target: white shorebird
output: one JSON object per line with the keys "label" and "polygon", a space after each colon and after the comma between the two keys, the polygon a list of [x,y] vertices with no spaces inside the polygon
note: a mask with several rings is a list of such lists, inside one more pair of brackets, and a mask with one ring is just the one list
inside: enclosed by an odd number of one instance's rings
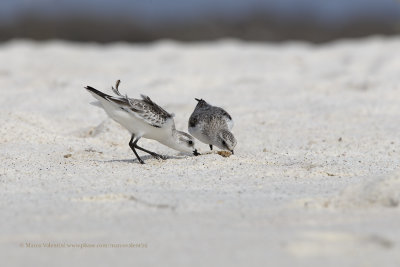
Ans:
{"label": "white shorebird", "polygon": [[189,120],[188,127],[189,133],[202,142],[209,145],[212,151],[214,145],[224,150],[228,150],[234,153],[234,149],[237,143],[237,142],[234,136],[230,131],[234,124],[231,116],[222,108],[210,105],[202,99],[195,98],[198,102]]}
{"label": "white shorebird", "polygon": [[139,156],[135,150],[138,149],[147,153],[158,159],[163,157],[158,154],[145,149],[137,145],[140,138],[144,138],[156,140],[161,143],[171,148],[182,152],[191,153],[198,155],[197,151],[194,146],[195,145],[194,138],[187,133],[176,130],[173,115],[169,113],[155,103],[147,96],[141,94],[142,100],[129,98],[120,94],[118,87],[121,80],[117,80],[115,88],[112,87],[113,92],[118,96],[111,96],[97,90],[89,86],[84,87],[99,101],[92,104],[102,107],[109,116],[128,130],[131,134],[129,145],[140,163],[144,165],[144,161]]}

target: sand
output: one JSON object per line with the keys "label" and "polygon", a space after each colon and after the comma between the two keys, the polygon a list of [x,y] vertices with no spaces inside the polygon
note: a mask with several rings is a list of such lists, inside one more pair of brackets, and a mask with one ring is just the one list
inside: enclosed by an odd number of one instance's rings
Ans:
{"label": "sand", "polygon": [[[0,177],[1,253],[4,266],[73,266],[82,263],[88,266],[130,265],[147,266],[400,266],[400,170],[399,166],[400,138],[400,38],[374,38],[353,41],[344,41],[317,46],[302,43],[258,44],[227,40],[217,42],[184,44],[166,41],[148,45],[114,44],[106,45],[69,43],[59,41],[40,43],[20,40],[0,44]],[[116,79],[121,79],[120,91],[134,98],[145,93],[170,112],[174,112],[177,129],[187,131],[187,122],[198,97],[225,108],[235,120],[233,131],[239,142],[231,158],[209,153],[198,157],[182,155],[152,140],[140,140],[142,146],[167,156],[168,160],[156,160],[142,154],[147,164],[138,164],[128,146],[129,133],[108,118],[102,110],[89,104],[93,99],[82,87],[89,85],[109,92]],[[209,150],[203,143],[199,148],[204,152]]]}

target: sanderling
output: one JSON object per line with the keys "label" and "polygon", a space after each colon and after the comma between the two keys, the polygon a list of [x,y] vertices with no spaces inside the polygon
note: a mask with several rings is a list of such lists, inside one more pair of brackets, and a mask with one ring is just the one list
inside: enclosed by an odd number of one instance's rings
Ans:
{"label": "sanderling", "polygon": [[89,86],[84,87],[100,102],[95,102],[94,104],[103,108],[110,117],[128,130],[131,134],[129,145],[140,163],[144,164],[144,162],[139,156],[135,150],[138,149],[147,153],[158,159],[163,157],[158,154],[145,149],[137,145],[140,138],[144,138],[156,140],[161,143],[173,149],[183,152],[192,153],[198,155],[197,151],[194,146],[194,138],[187,133],[176,130],[173,115],[162,108],[155,103],[147,96],[141,95],[142,99],[140,100],[121,95],[118,89],[121,80],[117,80],[115,88],[112,87],[113,92],[118,96],[111,96],[97,90]]}
{"label": "sanderling", "polygon": [[233,150],[237,142],[234,136],[230,131],[233,126],[233,121],[230,115],[223,109],[219,107],[213,106],[208,103],[202,99],[195,98],[198,102],[189,120],[188,127],[189,133],[191,134],[202,142],[209,145],[212,151],[214,145],[222,149],[231,151],[233,155]]}

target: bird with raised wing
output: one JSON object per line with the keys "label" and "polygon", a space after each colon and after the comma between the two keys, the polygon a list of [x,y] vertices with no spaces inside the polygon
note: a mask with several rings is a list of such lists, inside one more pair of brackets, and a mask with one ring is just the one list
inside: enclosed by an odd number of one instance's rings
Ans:
{"label": "bird with raised wing", "polygon": [[118,88],[120,83],[120,79],[112,89],[116,96],[110,96],[90,86],[85,87],[98,101],[95,105],[103,108],[109,117],[120,124],[130,132],[131,136],[129,145],[139,162],[144,164],[144,162],[137,153],[136,149],[143,151],[158,159],[163,159],[164,157],[156,153],[140,147],[137,143],[142,137],[145,138],[155,140],[177,151],[198,155],[195,145],[194,137],[184,132],[176,130],[173,115],[162,108],[154,102],[147,96],[141,94],[141,99],[134,99],[120,93]]}

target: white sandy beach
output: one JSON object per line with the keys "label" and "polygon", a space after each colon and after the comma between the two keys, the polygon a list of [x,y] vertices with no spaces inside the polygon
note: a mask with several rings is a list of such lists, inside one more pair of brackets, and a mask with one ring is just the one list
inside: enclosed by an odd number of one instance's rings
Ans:
{"label": "white sandy beach", "polygon": [[[73,266],[82,263],[88,266],[119,266],[127,262],[132,266],[351,266],[400,266],[400,38],[383,38],[376,37],[355,41],[344,41],[317,46],[299,43],[275,44],[253,44],[229,40],[197,44],[183,44],[167,41],[149,45],[111,44],[107,45],[46,42],[13,41],[0,45],[0,233],[2,266]],[[82,87],[89,85],[108,92],[117,79],[121,79],[120,91],[134,98],[145,93],[167,110],[176,114],[175,122],[178,129],[187,131],[187,122],[198,97],[225,108],[235,120],[233,131],[238,141],[234,155],[227,159],[215,154],[184,156],[154,141],[141,139],[141,146],[170,157],[162,162],[140,153],[147,164],[139,165],[128,145],[129,133],[107,117],[104,111],[89,104],[95,99]],[[45,248],[44,244],[145,244],[148,248]],[[202,151],[208,151],[208,145],[200,144]],[[27,244],[43,246],[33,249]]]}

